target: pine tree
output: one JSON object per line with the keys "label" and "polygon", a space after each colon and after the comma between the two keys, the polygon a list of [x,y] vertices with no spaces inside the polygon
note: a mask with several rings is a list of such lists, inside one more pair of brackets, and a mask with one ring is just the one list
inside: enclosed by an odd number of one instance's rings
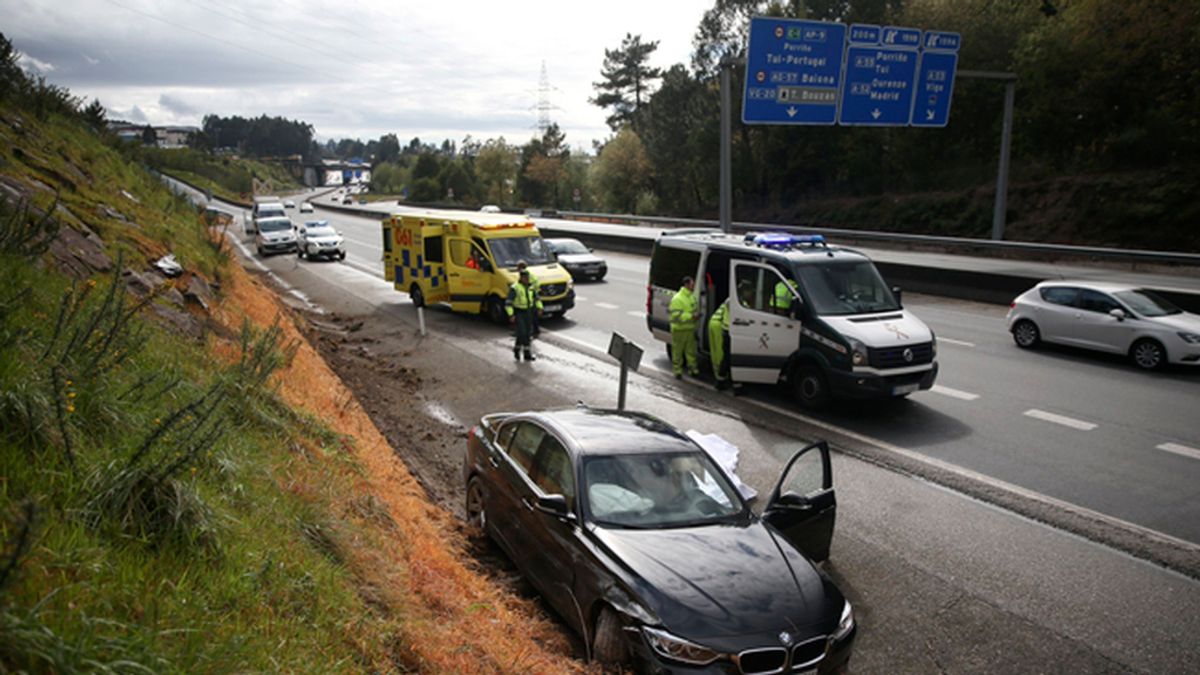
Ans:
{"label": "pine tree", "polygon": [[640,35],[636,36],[627,33],[619,48],[605,51],[605,58],[601,73],[603,80],[592,84],[598,95],[589,101],[600,108],[610,108],[614,111],[605,121],[615,132],[627,123],[637,127],[637,115],[644,102],[649,99],[651,82],[661,77],[661,70],[647,66],[648,57],[657,49],[658,41],[642,42]]}

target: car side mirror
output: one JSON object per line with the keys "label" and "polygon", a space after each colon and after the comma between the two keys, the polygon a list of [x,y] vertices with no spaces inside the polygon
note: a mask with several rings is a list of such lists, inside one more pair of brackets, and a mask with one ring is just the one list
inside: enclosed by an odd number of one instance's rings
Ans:
{"label": "car side mirror", "polygon": [[552,494],[537,498],[533,508],[547,515],[573,522],[575,518],[574,514],[570,511],[566,498],[560,494]]}
{"label": "car side mirror", "polygon": [[1115,308],[1109,311],[1110,316],[1114,317],[1119,321],[1124,321],[1127,316],[1124,310],[1119,308]]}
{"label": "car side mirror", "polygon": [[800,320],[802,315],[804,306],[803,301],[798,298],[794,298],[788,310],[789,319]]}
{"label": "car side mirror", "polygon": [[897,286],[892,286],[891,290],[894,296],[898,306],[902,307],[902,292],[901,287]]}

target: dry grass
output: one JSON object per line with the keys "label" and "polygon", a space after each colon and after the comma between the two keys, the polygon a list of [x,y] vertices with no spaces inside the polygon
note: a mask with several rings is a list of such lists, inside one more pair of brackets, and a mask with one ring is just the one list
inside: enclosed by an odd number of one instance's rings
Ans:
{"label": "dry grass", "polygon": [[[342,515],[370,534],[341,542],[347,558],[346,562],[360,583],[360,593],[379,614],[373,630],[347,626],[348,640],[386,640],[388,644],[357,644],[363,654],[386,654],[394,668],[436,673],[557,673],[586,671],[580,663],[564,655],[570,651],[564,638],[527,602],[502,592],[473,569],[451,516],[429,503],[421,488],[359,404],[296,327],[288,311],[271,292],[235,264],[225,285],[223,301],[214,316],[234,333],[245,318],[264,329],[278,321],[284,330],[283,341],[297,341],[299,346],[290,365],[280,373],[279,392],[288,404],[311,413],[335,431],[355,439],[350,449],[360,469],[353,494],[333,495],[331,500]],[[290,490],[321,492],[324,471],[354,472],[351,468],[327,458],[310,469],[294,469]],[[361,516],[361,499],[371,494],[391,519]],[[234,343],[214,341],[212,348],[225,359],[236,359]]]}

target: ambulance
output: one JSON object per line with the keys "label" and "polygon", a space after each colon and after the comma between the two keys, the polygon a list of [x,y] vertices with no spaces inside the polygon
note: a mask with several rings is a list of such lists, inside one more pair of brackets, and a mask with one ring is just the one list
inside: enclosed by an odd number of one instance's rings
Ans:
{"label": "ambulance", "polygon": [[557,262],[532,221],[524,215],[459,211],[396,213],[382,223],[384,274],[397,290],[408,293],[416,306],[447,302],[453,311],[485,315],[496,323],[507,323],[505,303],[509,287],[517,281],[517,264],[523,260],[540,285],[540,293],[545,318],[561,316],[574,307],[575,296],[571,276]]}

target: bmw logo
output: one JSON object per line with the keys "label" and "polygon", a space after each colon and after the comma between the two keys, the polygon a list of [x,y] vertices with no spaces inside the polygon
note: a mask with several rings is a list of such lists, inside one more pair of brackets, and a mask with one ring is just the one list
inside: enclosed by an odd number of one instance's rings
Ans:
{"label": "bmw logo", "polygon": [[911,363],[914,359],[914,354],[911,348],[906,348],[903,352],[903,357],[905,361]]}
{"label": "bmw logo", "polygon": [[786,646],[790,646],[793,639],[789,632],[783,631],[778,636],[781,643]]}

